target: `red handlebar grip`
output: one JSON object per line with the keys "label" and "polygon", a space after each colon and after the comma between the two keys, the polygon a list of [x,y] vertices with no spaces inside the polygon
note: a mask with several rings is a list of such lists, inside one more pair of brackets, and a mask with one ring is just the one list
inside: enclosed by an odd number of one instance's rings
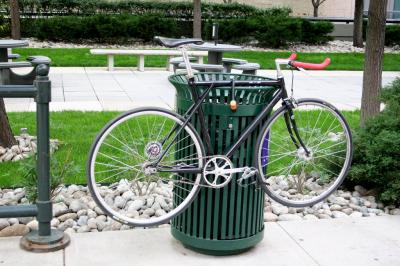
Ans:
{"label": "red handlebar grip", "polygon": [[292,61],[296,59],[297,55],[296,53],[292,53],[288,58],[288,60]]}
{"label": "red handlebar grip", "polygon": [[318,64],[301,62],[296,61],[292,61],[291,64],[294,68],[295,67],[312,70],[322,70],[326,68],[330,63],[331,62],[330,58],[326,58],[322,63]]}

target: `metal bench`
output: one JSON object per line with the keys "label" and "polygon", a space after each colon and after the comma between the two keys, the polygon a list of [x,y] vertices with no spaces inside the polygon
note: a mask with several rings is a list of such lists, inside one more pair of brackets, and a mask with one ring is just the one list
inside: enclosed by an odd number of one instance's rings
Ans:
{"label": "metal bench", "polygon": [[[192,69],[197,70],[200,72],[223,72],[224,68],[222,65],[206,64],[200,64],[192,63],[191,66]],[[186,64],[184,63],[180,63],[179,66],[179,68],[186,68]]]}
{"label": "metal bench", "polygon": [[[168,56],[166,66],[167,70],[172,70],[170,66],[170,59],[173,57],[182,55],[181,51],[175,50],[129,50],[107,49],[91,49],[90,52],[95,55],[107,55],[108,59],[108,70],[111,71],[114,69],[114,55],[135,55],[139,57],[138,64],[138,71],[144,71],[145,62],[144,60],[145,56],[152,55]],[[203,63],[203,58],[208,55],[206,51],[187,51],[188,55],[191,56],[198,57],[199,63]]]}
{"label": "metal bench", "polygon": [[248,63],[239,65],[234,65],[233,64],[232,69],[239,70],[241,70],[243,74],[247,74],[256,75],[257,70],[260,69],[260,65],[257,63]]}
{"label": "metal bench", "polygon": [[240,65],[248,63],[248,61],[247,60],[232,58],[222,58],[222,63],[224,67],[226,73],[230,73],[233,65]]}

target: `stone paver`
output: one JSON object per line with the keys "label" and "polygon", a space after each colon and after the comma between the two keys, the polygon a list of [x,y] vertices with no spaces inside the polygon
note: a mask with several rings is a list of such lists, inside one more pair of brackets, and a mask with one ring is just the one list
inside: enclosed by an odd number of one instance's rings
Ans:
{"label": "stone paver", "polygon": [[0,265],[3,266],[64,266],[63,253],[65,252],[62,250],[43,254],[39,253],[35,253],[29,252],[22,250],[19,246],[20,237],[7,237],[5,238],[0,238]]}
{"label": "stone paver", "polygon": [[67,266],[84,265],[142,265],[189,265],[193,266],[247,265],[257,266],[274,265],[291,265],[296,266],[307,265],[323,265],[332,266],[353,265],[357,266],[382,265],[400,265],[400,222],[400,216],[383,216],[366,218],[347,218],[311,221],[295,221],[272,223],[266,223],[265,235],[263,241],[247,252],[237,255],[220,257],[203,255],[185,248],[171,236],[168,227],[153,229],[137,229],[125,231],[112,231],[96,233],[71,234],[71,244],[65,250],[53,253],[37,254],[22,251],[19,247],[19,237],[0,238],[0,265],[63,265]]}
{"label": "stone paver", "polygon": [[400,265],[400,229],[399,224],[400,220],[400,216],[387,216],[385,217],[376,217],[352,219],[347,218],[328,220],[321,220],[314,222],[305,221],[296,223],[286,222],[279,223],[280,225],[304,251],[312,257],[321,265],[325,265],[329,266],[340,265]]}
{"label": "stone paver", "polygon": [[[166,80],[172,72],[156,69],[148,69],[144,72],[139,72],[131,68],[118,68],[113,72],[108,72],[105,68],[87,67],[52,67],[50,74],[52,82],[52,92],[53,100],[50,106],[51,111],[74,110],[90,111],[113,110],[122,111],[142,106],[158,106],[172,109],[174,106],[175,88]],[[333,104],[340,109],[354,110],[360,107],[362,86],[362,71],[313,71],[306,74],[301,72],[295,72],[294,96],[298,98],[305,97],[321,98]],[[18,99],[6,99],[7,111],[35,111],[35,105],[32,100]],[[392,81],[395,77],[400,76],[400,72],[383,72],[383,84],[385,85]],[[260,70],[259,75],[275,77],[277,73],[273,70]],[[290,89],[291,81],[291,71],[284,71],[287,85]]]}
{"label": "stone paver", "polygon": [[[110,232],[106,232],[96,235],[94,240],[92,234],[76,234],[72,235],[72,245],[66,249],[66,265],[131,265],[138,262],[142,265],[214,265],[220,266],[222,262],[227,265],[267,265],[277,265],[279,261],[281,265],[316,265],[313,260],[298,247],[282,230],[277,224],[269,224],[266,233],[268,235],[262,243],[248,252],[238,256],[220,257],[210,256],[199,254],[185,248],[176,240],[171,236],[168,229],[147,229],[149,230],[137,229],[128,231]],[[290,256],[286,256],[287,250],[290,250]]]}

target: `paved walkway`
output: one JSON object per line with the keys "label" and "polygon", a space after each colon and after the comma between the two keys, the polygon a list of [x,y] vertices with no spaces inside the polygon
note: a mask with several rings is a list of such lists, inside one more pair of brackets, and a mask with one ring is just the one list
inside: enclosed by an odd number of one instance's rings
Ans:
{"label": "paved walkway", "polygon": [[[175,91],[172,85],[168,82],[167,77],[173,73],[156,69],[139,72],[131,68],[118,68],[113,72],[108,72],[105,68],[61,67],[52,67],[50,74],[52,85],[52,102],[50,106],[52,111],[73,110],[91,111],[114,110],[126,110],[141,106],[157,106],[173,108]],[[295,97],[311,97],[322,98],[342,109],[352,110],[360,107],[362,84],[362,71],[313,71],[309,75],[299,72],[295,72]],[[32,99],[6,99],[7,111],[35,111],[35,105]],[[400,72],[383,72],[383,85],[387,84],[395,78],[400,76]],[[276,72],[271,70],[261,70],[258,74],[275,78]],[[286,82],[289,87],[291,83],[290,72],[285,71]]]}
{"label": "paved walkway", "polygon": [[87,266],[118,265],[144,265],[148,266],[155,265],[171,266],[188,265],[194,266],[249,265],[253,266],[278,265],[309,266],[316,265],[337,266],[352,265],[356,266],[383,265],[400,265],[400,216],[383,216],[366,218],[345,218],[328,220],[279,222],[266,224],[264,240],[254,248],[243,254],[225,257],[218,257],[199,254],[185,248],[169,234],[169,228],[151,229],[137,229],[126,231],[75,234],[71,236],[72,241],[69,247],[61,251],[43,254],[37,254],[24,251],[19,248],[19,237],[0,238],[0,265],[9,266],[47,266],[70,266],[83,265]]}

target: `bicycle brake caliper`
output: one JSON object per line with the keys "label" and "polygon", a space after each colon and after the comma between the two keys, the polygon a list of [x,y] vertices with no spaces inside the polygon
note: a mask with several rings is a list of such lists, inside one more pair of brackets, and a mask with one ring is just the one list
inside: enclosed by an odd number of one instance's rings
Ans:
{"label": "bicycle brake caliper", "polygon": [[291,97],[289,98],[287,98],[283,99],[284,104],[283,102],[283,104],[292,108],[293,109],[297,107],[297,103],[295,99]]}

